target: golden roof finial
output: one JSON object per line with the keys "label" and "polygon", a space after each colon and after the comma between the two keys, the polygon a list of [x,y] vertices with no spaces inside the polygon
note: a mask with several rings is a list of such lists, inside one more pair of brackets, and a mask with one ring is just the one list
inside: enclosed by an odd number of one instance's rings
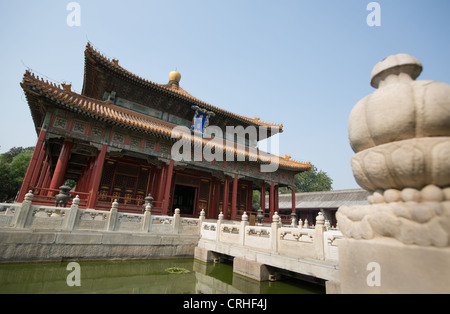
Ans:
{"label": "golden roof finial", "polygon": [[173,84],[178,86],[181,79],[181,74],[177,71],[173,71],[169,73],[169,84]]}

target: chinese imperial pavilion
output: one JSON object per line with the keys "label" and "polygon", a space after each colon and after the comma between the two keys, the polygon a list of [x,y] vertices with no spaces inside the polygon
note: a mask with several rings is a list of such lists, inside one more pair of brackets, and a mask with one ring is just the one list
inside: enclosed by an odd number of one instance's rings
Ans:
{"label": "chinese imperial pavilion", "polygon": [[[170,72],[168,84],[158,84],[131,73],[119,65],[118,60],[106,58],[88,42],[85,51],[84,81],[81,95],[72,91],[70,84],[57,84],[45,81],[27,69],[21,84],[27,100],[38,136],[37,143],[17,199],[21,203],[26,193],[32,189],[35,203],[55,204],[55,197],[68,180],[77,184],[70,192],[71,196],[79,195],[81,208],[109,210],[113,201],[118,200],[119,211],[142,213],[144,203],[152,198],[152,213],[172,214],[175,208],[179,208],[182,216],[198,216],[201,210],[205,211],[207,218],[215,218],[222,211],[226,219],[238,219],[244,211],[253,213],[253,190],[260,190],[263,209],[268,215],[278,210],[278,187],[291,187],[295,207],[294,174],[310,170],[310,164],[291,160],[289,156],[277,158],[277,171],[263,172],[260,167],[269,161],[257,147],[257,142],[283,131],[283,126],[264,122],[257,118],[249,118],[215,107],[192,96],[180,86],[181,74],[175,71]],[[182,126],[191,131],[187,141],[193,150],[209,144],[207,137],[193,135],[203,132],[208,125],[214,125],[223,130],[222,147],[215,146],[213,151],[218,152],[222,149],[224,158],[181,159],[172,157],[172,146],[180,139],[172,135],[174,128]],[[268,132],[259,132],[256,139],[229,136],[225,131],[227,126],[261,129],[266,128]],[[266,192],[269,196],[269,206],[265,205]]]}

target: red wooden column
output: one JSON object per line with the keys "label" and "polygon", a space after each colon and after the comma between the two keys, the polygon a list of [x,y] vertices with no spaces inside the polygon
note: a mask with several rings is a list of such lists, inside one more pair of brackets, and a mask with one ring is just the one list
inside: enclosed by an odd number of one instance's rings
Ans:
{"label": "red wooden column", "polygon": [[89,193],[91,189],[92,185],[93,174],[94,174],[96,167],[96,163],[98,155],[94,157],[89,158],[89,162],[87,166],[84,168],[82,177],[79,182],[80,186],[78,189],[78,183],[77,186],[77,190],[81,192],[85,192]]}
{"label": "red wooden column", "polygon": [[279,212],[279,185],[277,185],[275,186],[274,195],[274,210],[277,212]]}
{"label": "red wooden column", "polygon": [[[44,179],[42,184],[42,188],[45,189],[47,189],[49,187],[51,180],[51,171],[50,166],[47,166],[47,168]],[[40,195],[46,195],[47,193],[47,191],[43,190],[41,190]]]}
{"label": "red wooden column", "polygon": [[43,166],[43,161],[45,157],[46,154],[45,149],[46,149],[44,144],[43,147],[40,152],[39,155],[36,165],[34,169],[33,174],[30,181],[30,186],[35,187],[41,171],[41,169]]}
{"label": "red wooden column", "polygon": [[224,216],[225,219],[227,219],[228,209],[229,188],[229,178],[226,174],[225,176],[225,179],[223,195],[223,206],[222,212]]}
{"label": "red wooden column", "polygon": [[294,186],[292,187],[291,188],[291,193],[292,209],[292,213],[296,213],[296,199],[295,190],[295,186]]}
{"label": "red wooden column", "polygon": [[163,164],[161,168],[158,172],[158,187],[156,193],[156,197],[155,199],[157,207],[162,209],[163,205],[162,204],[164,196],[165,188],[164,190],[165,185],[167,169],[167,165]]}
{"label": "red wooden column", "polygon": [[248,212],[252,211],[253,205],[253,184],[251,181],[249,187],[248,185],[247,200],[247,212]]}
{"label": "red wooden column", "polygon": [[237,212],[237,200],[238,182],[238,174],[236,174],[234,175],[233,184],[232,197],[231,216],[231,220],[236,220]]}
{"label": "red wooden column", "polygon": [[76,185],[76,192],[84,192],[86,191],[87,175],[87,171],[89,167],[89,163],[88,165],[82,168],[82,171],[81,175],[80,175]]}
{"label": "red wooden column", "polygon": [[100,183],[104,164],[107,150],[107,145],[103,144],[102,148],[97,157],[95,162],[94,171],[92,178],[92,183],[90,187],[90,193],[87,208],[91,208],[94,209],[96,202]]}
{"label": "red wooden column", "polygon": [[260,206],[263,211],[264,213],[265,211],[265,197],[266,187],[265,182],[262,182],[261,185],[260,202]]}
{"label": "red wooden column", "polygon": [[76,192],[89,192],[90,186],[89,182],[90,183],[88,179],[89,179],[90,169],[92,161],[92,157],[91,156],[88,160],[88,164],[82,168],[82,172],[77,182],[76,188]]}
{"label": "red wooden column", "polygon": [[43,187],[44,179],[47,173],[48,169],[48,156],[47,158],[44,162],[36,187],[38,188],[42,188]]}
{"label": "red wooden column", "polygon": [[220,214],[219,210],[220,200],[220,196],[221,184],[220,180],[216,180],[216,194],[215,198],[214,215],[210,218],[217,219],[219,214]]}
{"label": "red wooden column", "polygon": [[274,214],[274,202],[275,204],[274,195],[274,182],[271,182],[269,198],[269,205],[270,219],[272,219],[272,217]]}
{"label": "red wooden column", "polygon": [[213,178],[212,182],[211,193],[211,204],[209,213],[207,214],[207,218],[208,218],[212,219],[217,218],[218,214],[217,211],[219,203],[219,194],[220,182],[214,178]]}
{"label": "red wooden column", "polygon": [[59,189],[60,186],[64,183],[64,179],[66,172],[69,159],[72,146],[73,146],[73,142],[69,141],[65,141],[61,150],[56,166],[50,186],[50,189]]}
{"label": "red wooden column", "polygon": [[47,132],[42,128],[38,137],[37,143],[34,150],[23,181],[19,194],[17,198],[17,202],[23,202],[26,193],[28,193],[30,187],[30,183],[36,168],[38,168],[42,165],[38,163],[39,156],[43,149],[45,137]]}
{"label": "red wooden column", "polygon": [[148,190],[148,193],[150,193],[154,199],[155,200],[156,200],[155,197],[157,193],[157,174],[158,174],[157,170],[155,166],[151,166],[150,181],[150,186]]}
{"label": "red wooden column", "polygon": [[164,197],[163,204],[162,214],[167,216],[170,203],[170,193],[172,182],[173,171],[174,163],[174,159],[170,160],[170,161],[166,177],[166,181]]}

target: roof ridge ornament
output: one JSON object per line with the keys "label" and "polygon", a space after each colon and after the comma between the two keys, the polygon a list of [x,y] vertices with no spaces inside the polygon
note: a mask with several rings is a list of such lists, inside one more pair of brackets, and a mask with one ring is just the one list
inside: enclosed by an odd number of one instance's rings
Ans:
{"label": "roof ridge ornament", "polygon": [[169,85],[174,86],[174,85],[178,87],[181,79],[181,75],[178,71],[174,70],[176,71],[171,71],[169,74]]}
{"label": "roof ridge ornament", "polygon": [[62,88],[65,92],[69,93],[73,92],[71,90],[72,84],[71,84],[64,82],[62,83],[61,84]]}

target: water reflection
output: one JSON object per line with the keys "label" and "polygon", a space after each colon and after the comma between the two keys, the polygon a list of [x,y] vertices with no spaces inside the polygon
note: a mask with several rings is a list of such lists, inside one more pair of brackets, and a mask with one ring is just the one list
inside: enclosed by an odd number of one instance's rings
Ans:
{"label": "water reflection", "polygon": [[[258,282],[232,273],[232,265],[228,264],[205,263],[192,259],[165,259],[163,260],[114,261],[79,262],[81,269],[81,287],[71,287],[67,285],[66,279],[70,272],[66,268],[69,263],[0,264],[0,293],[4,294],[8,293],[13,294],[23,293],[27,294],[82,293],[119,294],[260,294],[280,293],[287,294],[322,293],[324,288],[296,280],[286,280],[274,282]],[[187,269],[189,273],[172,274],[165,271],[168,267],[175,267]]]}

